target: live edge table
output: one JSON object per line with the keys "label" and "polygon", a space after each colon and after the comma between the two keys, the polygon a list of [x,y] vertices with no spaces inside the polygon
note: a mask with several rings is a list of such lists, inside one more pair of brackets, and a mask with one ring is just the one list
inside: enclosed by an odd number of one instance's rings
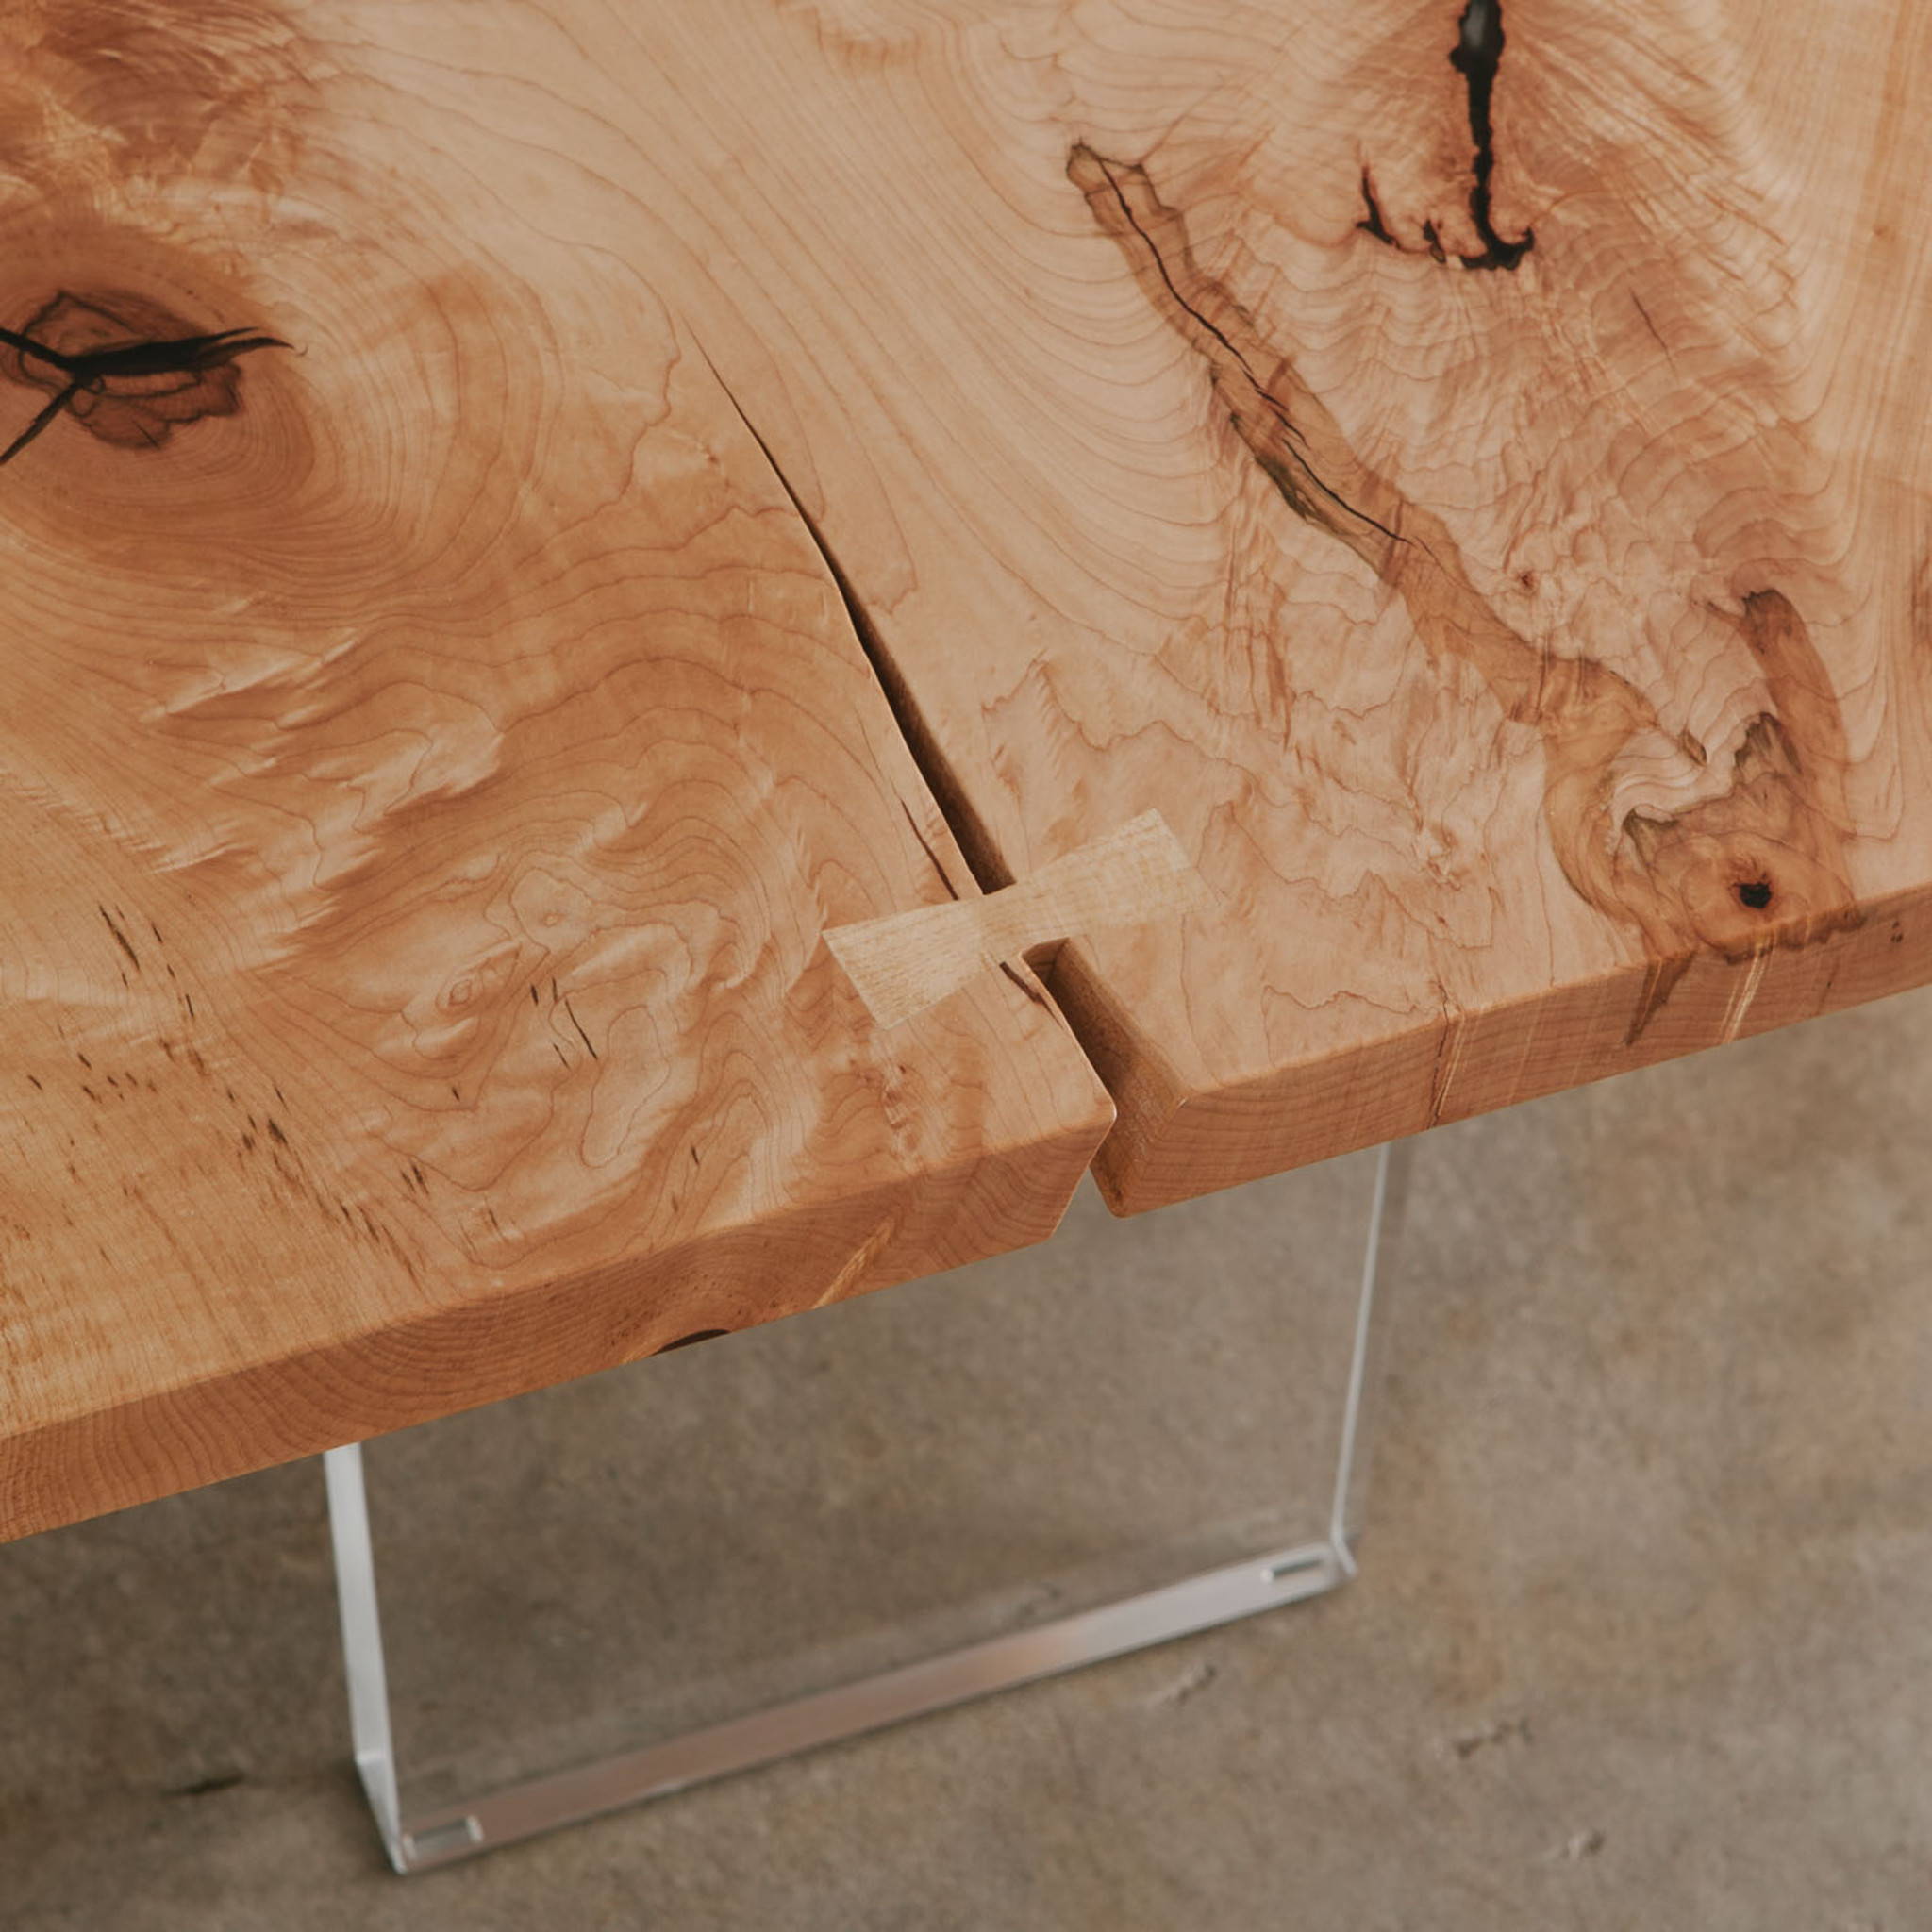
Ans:
{"label": "live edge table", "polygon": [[[155,5],[107,12],[28,2],[0,37],[0,1534],[16,1537],[291,1457],[330,1450],[348,1619],[358,1618],[357,1442],[383,1432],[1044,1239],[1091,1164],[1111,1207],[1132,1214],[1932,979],[1932,8],[1886,0],[1794,14],[1767,1],[1260,0],[722,0],[720,5]],[[364,1648],[358,1741],[381,1810],[380,1689]]]}

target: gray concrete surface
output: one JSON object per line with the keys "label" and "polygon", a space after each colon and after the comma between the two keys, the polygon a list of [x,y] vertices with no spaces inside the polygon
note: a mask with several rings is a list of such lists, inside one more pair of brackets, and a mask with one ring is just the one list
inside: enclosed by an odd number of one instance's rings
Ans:
{"label": "gray concrete surface", "polygon": [[[1905,1932],[1932,1924],[1932,996],[1917,995],[1429,1137],[1420,1145],[1396,1273],[1363,1575],[1334,1595],[722,1783],[413,1881],[388,1874],[348,1769],[320,1483],[312,1466],[280,1470],[0,1550],[0,1924],[10,1932],[457,1927],[1063,1928],[1700,1928],[1700,1932]],[[1340,1200],[1307,1185],[1299,1209],[1261,1189],[1205,1208],[1209,1249],[1178,1269],[1158,1216],[1062,1292],[1095,1341],[1067,1373],[1017,1287],[971,1291],[946,1377],[883,1359],[884,1337],[794,1323],[781,1346],[841,1374],[874,1360],[902,1407],[860,1414],[842,1395],[774,1408],[813,1377],[698,1349],[680,1407],[665,1362],[488,1417],[372,1451],[403,1661],[398,1718],[453,1751],[504,1696],[597,1697],[578,1645],[621,1635],[641,1544],[659,1566],[639,1630],[677,1631],[677,1679],[742,1649],[759,1594],[720,1552],[739,1496],[760,1568],[837,1595],[841,1579],[914,1608],[949,1579],[942,1556],[892,1554],[936,1510],[957,1545],[1013,1572],[1081,1559],[1095,1530],[1174,1529],[1206,1504],[1246,1509],[1256,1441],[1300,1457],[1322,1418],[1278,1410],[1252,1366],[1333,1319],[1335,1302],[1265,1266],[1284,1237],[1307,1266],[1341,1252]],[[974,1501],[915,1425],[949,1399],[986,1414],[1013,1455]],[[873,1512],[857,1557],[827,1560],[828,1508]],[[662,1469],[639,1496],[626,1419],[641,1415]],[[728,1403],[742,1422],[729,1443],[700,1424]],[[507,1625],[529,1614],[531,1644],[506,1650]],[[697,1593],[681,1612],[664,1578],[683,1574]]]}

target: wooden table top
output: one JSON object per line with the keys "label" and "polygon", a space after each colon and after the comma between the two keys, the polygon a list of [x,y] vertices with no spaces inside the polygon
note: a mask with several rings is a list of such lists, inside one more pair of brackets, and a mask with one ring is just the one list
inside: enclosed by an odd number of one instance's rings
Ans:
{"label": "wooden table top", "polygon": [[1769,0],[724,0],[706,6],[153,3],[108,10],[25,4],[0,24],[0,1536],[26,1533],[1044,1238],[1090,1160],[1116,1208],[1151,1207],[1872,997],[1932,976],[1932,471],[1928,459],[1932,9],[1856,0],[1803,33]]}

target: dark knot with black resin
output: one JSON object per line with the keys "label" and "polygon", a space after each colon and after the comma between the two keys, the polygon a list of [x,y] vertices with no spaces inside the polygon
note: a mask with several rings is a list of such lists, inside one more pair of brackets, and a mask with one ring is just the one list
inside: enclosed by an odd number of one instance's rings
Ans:
{"label": "dark knot with black resin", "polygon": [[250,327],[184,334],[181,319],[158,305],[132,295],[92,300],[60,291],[16,330],[0,326],[0,374],[51,394],[50,399],[0,454],[0,465],[13,459],[64,412],[98,438],[119,447],[159,447],[177,426],[205,417],[232,415],[241,408],[239,358],[253,350],[291,346],[279,339]]}

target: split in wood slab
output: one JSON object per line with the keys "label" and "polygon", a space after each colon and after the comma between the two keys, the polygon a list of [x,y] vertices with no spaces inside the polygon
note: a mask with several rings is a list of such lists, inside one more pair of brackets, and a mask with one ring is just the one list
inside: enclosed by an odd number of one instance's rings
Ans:
{"label": "split in wood slab", "polygon": [[[0,752],[0,1059],[14,1086],[0,1125],[0,1522],[25,1527],[576,1372],[1044,1233],[1108,1114],[1081,1048],[1120,1108],[1098,1168],[1114,1206],[1148,1207],[1874,996],[1932,977],[1932,365],[1918,342],[1932,290],[1931,10],[1874,0],[1835,10],[1828,60],[1761,0],[1657,0],[1638,30],[1593,0],[1388,0],[1361,6],[1023,0],[994,13],[903,0],[625,9],[553,0],[468,16],[350,0],[204,13],[153,0],[135,73],[115,15],[28,4],[0,61],[0,428],[8,735]],[[1036,984],[977,912],[1153,810],[1202,891],[1158,917],[1067,932]],[[821,938],[931,908],[970,935],[947,996],[882,1028]]]}
{"label": "split in wood slab", "polygon": [[[0,26],[0,445],[44,417],[0,473],[0,1536],[24,1533],[529,1389],[1045,1237],[1111,1119],[1107,1095],[1029,974],[985,973],[941,1011],[881,1029],[820,942],[823,932],[977,891],[904,745],[815,546],[709,367],[641,264],[584,253],[496,192],[497,135],[297,40],[271,8],[256,24],[283,91],[220,117],[225,34],[190,9],[151,9],[157,93],[116,92],[113,43]],[[174,79],[207,138],[140,162]],[[19,89],[59,105],[72,139],[38,144],[11,108]],[[595,123],[559,107],[555,139],[587,144]]]}
{"label": "split in wood slab", "polygon": [[[1812,60],[1756,0],[1654,8],[1641,28],[1580,0],[1398,0],[1377,7],[1038,6],[981,25],[892,0],[825,0],[780,18],[747,6],[640,28],[651,110],[689,132],[650,156],[665,221],[734,292],[687,297],[867,621],[903,722],[983,884],[1010,885],[1157,806],[1212,895],[1179,920],[1070,939],[1047,977],[1122,1110],[1099,1168],[1114,1206],[1151,1206],[1919,983],[1932,972],[1932,760],[1924,651],[1932,502],[1925,455],[1928,136],[1900,107],[1896,75],[1932,73],[1924,20],[1890,0],[1835,15],[1833,63]],[[743,184],[725,207],[675,151],[710,144]],[[742,88],[783,72],[753,127]],[[732,49],[731,85],[707,72],[700,43]]]}

